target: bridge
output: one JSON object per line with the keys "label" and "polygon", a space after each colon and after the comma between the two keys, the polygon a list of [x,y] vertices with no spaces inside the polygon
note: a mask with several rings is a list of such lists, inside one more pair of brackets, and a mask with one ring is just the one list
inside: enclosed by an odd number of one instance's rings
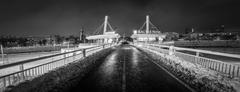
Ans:
{"label": "bridge", "polygon": [[[112,27],[108,21],[108,16],[105,16],[105,19],[103,24],[97,28],[95,32],[93,34],[95,35],[88,36],[87,39],[94,43],[112,43],[117,42],[117,41],[120,36],[120,35],[116,33],[116,32]],[[101,33],[101,29],[103,29],[102,35]]]}
{"label": "bridge", "polygon": [[130,37],[133,38],[135,42],[162,42],[162,41],[166,36],[166,34],[163,34],[156,26],[152,24],[150,20],[149,15],[147,15],[146,18],[146,23],[145,21],[141,28],[137,30],[133,30],[133,35]]}
{"label": "bridge", "polygon": [[[165,35],[150,22],[149,16],[146,16],[146,21],[143,26],[145,26],[145,31],[142,26],[140,30],[136,30],[132,36],[135,40],[134,43],[124,44],[115,44],[119,36],[112,28],[108,21],[108,16],[105,16],[105,20],[100,29],[104,28],[95,32],[103,32],[102,34],[98,34],[86,37],[93,42],[103,44],[97,44],[84,48],[74,47],[70,50],[55,54],[31,59],[27,60],[0,65],[0,91],[20,92],[18,91],[27,92],[79,92],[77,91],[88,92],[94,91],[101,92],[134,92],[138,91],[143,92],[154,92],[158,91],[171,92],[237,92],[239,87],[240,67],[239,61],[240,59],[240,55],[216,52],[204,50],[186,48],[164,45],[156,39],[161,39]],[[207,57],[208,56],[214,56],[230,58],[236,60],[236,62],[228,62]]]}

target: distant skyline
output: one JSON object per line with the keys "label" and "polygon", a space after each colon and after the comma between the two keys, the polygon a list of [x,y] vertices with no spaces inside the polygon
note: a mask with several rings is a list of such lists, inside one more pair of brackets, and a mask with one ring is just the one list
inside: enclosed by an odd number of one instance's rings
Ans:
{"label": "distant skyline", "polygon": [[151,22],[161,30],[164,32],[184,32],[186,28],[190,28],[192,27],[201,32],[205,31],[209,31],[208,29],[214,28],[221,25],[225,25],[225,29],[228,29],[232,31],[240,31],[240,12],[239,14],[240,7],[240,3],[236,0],[5,0],[0,2],[0,35],[35,35],[51,35],[55,34],[62,35],[75,35],[79,34],[81,27],[84,27],[85,31],[89,34],[96,30],[98,26],[99,26],[103,23],[105,14],[109,16],[109,21],[113,27],[118,29],[118,33],[122,34],[124,33],[128,36],[132,34],[132,30],[140,28],[145,21],[145,16],[150,15]]}

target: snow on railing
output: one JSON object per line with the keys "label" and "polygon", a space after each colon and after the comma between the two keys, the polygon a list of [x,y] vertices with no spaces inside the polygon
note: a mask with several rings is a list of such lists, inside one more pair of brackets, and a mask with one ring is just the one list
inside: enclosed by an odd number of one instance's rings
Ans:
{"label": "snow on railing", "polygon": [[[15,70],[15,72],[1,75],[1,72],[0,75],[0,92],[4,90],[7,87],[13,85],[15,85],[23,81],[33,79],[33,78],[48,72],[52,70],[70,63],[73,62],[77,61],[91,54],[101,50],[102,49],[110,47],[114,45],[115,44],[103,44],[105,45],[100,45],[92,47],[86,48],[76,49],[72,51],[66,52],[61,53],[47,56],[26,60],[19,62],[12,63],[4,65],[0,65],[0,71],[7,71],[10,69],[11,71],[11,68]],[[35,63],[39,63],[40,60],[45,61],[45,63],[36,65]]]}
{"label": "snow on railing", "polygon": [[[145,44],[142,46],[146,46],[148,48],[153,49],[162,53],[169,55],[174,55],[183,59],[186,61],[191,62],[195,64],[198,64],[203,66],[203,67],[211,69],[221,73],[227,74],[232,77],[240,77],[240,64],[234,63],[222,62],[224,61],[208,58],[199,56],[201,52],[202,53],[207,54],[220,56],[233,58],[240,59],[240,55],[224,53],[210,51],[204,50],[193,49],[187,48],[176,47],[172,46],[168,46],[157,44]],[[188,51],[193,52],[196,54],[191,54],[180,52],[182,51]]]}

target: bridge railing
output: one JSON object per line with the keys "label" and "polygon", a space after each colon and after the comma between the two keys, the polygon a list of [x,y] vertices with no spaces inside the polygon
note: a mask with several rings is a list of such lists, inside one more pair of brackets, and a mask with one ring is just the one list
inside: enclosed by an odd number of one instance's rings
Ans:
{"label": "bridge railing", "polygon": [[[206,57],[203,57],[199,55],[202,54],[215,55],[219,56],[233,58],[240,60],[240,55],[232,54],[223,53],[210,51],[204,50],[192,49],[188,48],[184,48],[178,47],[168,46],[157,44],[145,44],[143,45],[150,49],[153,49],[162,53],[169,55],[174,55],[181,58],[182,59],[186,61],[191,62],[195,64],[198,64],[206,68],[217,71],[218,72],[226,74],[232,77],[240,77],[240,63],[233,63],[225,62],[222,60],[218,60]],[[186,53],[183,51],[189,51],[194,53]]]}
{"label": "bridge railing", "polygon": [[[63,66],[72,62],[74,62],[84,58],[85,57],[91,54],[106,48],[113,46],[115,44],[103,44],[105,45],[100,45],[92,47],[81,49],[77,49],[77,48],[72,51],[65,52],[52,55],[46,56],[41,57],[28,60],[25,60],[20,62],[16,62],[0,66],[0,92],[4,90],[7,87],[11,85],[15,85],[23,81],[32,79],[43,74],[62,66]],[[39,63],[42,62],[44,63]],[[5,72],[7,73],[2,73]]]}

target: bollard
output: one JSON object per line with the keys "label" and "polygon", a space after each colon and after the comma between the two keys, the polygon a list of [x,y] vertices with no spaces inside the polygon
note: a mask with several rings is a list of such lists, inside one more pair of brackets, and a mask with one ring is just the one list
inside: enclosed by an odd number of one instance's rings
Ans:
{"label": "bollard", "polygon": [[84,49],[82,50],[83,56],[84,57],[86,57],[86,49]]}

